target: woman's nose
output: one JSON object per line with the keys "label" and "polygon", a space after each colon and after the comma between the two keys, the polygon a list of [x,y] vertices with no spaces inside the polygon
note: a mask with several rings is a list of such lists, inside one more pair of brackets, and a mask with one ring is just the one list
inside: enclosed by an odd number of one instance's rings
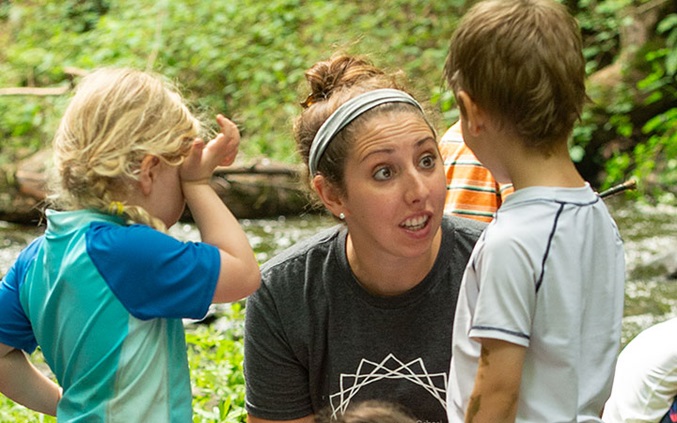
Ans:
{"label": "woman's nose", "polygon": [[406,203],[414,204],[425,200],[429,192],[428,184],[426,178],[419,171],[413,170],[408,173],[406,180],[405,199]]}

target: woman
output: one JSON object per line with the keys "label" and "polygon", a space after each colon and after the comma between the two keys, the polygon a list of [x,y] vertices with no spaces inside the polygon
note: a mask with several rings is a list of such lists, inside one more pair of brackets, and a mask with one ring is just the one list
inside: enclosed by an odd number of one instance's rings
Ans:
{"label": "woman", "polygon": [[262,267],[262,287],[246,303],[245,368],[249,422],[279,421],[312,422],[314,414],[328,406],[337,417],[353,402],[371,399],[387,400],[401,404],[422,421],[446,421],[445,396],[451,348],[451,328],[461,277],[474,244],[484,225],[467,219],[442,217],[446,192],[444,172],[434,132],[419,104],[402,90],[396,80],[359,57],[340,56],[318,63],[305,73],[312,90],[293,129],[301,156],[308,168],[310,185],[324,207],[342,223],[288,249]]}

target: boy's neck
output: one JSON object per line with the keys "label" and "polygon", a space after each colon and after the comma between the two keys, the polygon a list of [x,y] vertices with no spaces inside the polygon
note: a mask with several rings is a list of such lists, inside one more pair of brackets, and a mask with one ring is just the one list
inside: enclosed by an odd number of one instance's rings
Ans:
{"label": "boy's neck", "polygon": [[516,190],[534,186],[541,186],[571,188],[579,188],[585,186],[585,181],[576,168],[570,157],[566,143],[564,142],[548,153],[532,148],[514,148],[505,160],[506,170]]}

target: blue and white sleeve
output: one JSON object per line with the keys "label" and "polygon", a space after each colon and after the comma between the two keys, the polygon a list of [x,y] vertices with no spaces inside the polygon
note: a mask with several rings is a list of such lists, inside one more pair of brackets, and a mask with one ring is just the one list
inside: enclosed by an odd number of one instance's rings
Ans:
{"label": "blue and white sleeve", "polygon": [[203,243],[183,242],[144,225],[133,225],[124,227],[106,224],[93,224],[87,235],[87,251],[93,262],[116,296],[132,315],[143,320],[154,318],[187,318],[200,319],[206,314],[213,297],[220,271],[220,254],[216,247]]}
{"label": "blue and white sleeve", "polygon": [[37,343],[29,320],[22,306],[20,299],[20,293],[21,287],[24,282],[26,273],[35,260],[38,250],[44,239],[40,236],[21,252],[13,265],[0,283],[0,342],[15,348],[31,353],[36,349]]}

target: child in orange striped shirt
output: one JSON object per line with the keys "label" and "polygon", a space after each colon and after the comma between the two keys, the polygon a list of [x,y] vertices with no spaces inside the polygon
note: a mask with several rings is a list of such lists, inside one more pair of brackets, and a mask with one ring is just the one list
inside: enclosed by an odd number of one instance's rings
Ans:
{"label": "child in orange striped shirt", "polygon": [[459,119],[444,135],[439,144],[439,148],[444,161],[447,185],[447,193],[444,210],[445,214],[452,214],[485,222],[490,222],[493,218],[494,214],[507,195],[513,192],[512,184],[499,184],[493,177],[488,169],[482,165],[463,141]]}

